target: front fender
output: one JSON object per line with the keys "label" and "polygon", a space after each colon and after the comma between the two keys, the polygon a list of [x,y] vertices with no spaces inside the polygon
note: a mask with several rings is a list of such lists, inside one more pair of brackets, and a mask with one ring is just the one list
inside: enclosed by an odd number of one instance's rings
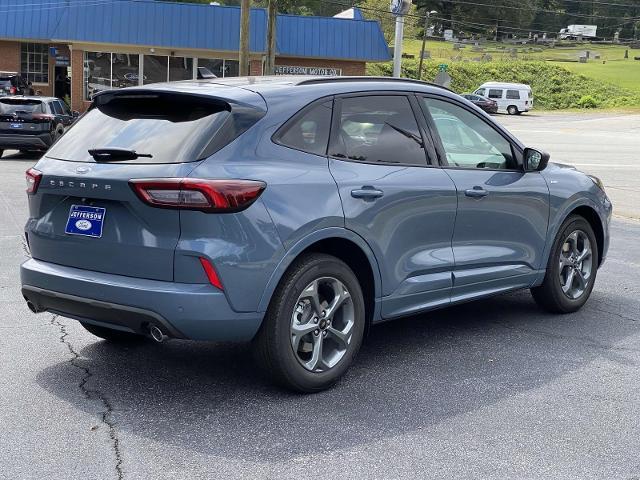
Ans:
{"label": "front fender", "polygon": [[[339,227],[330,227],[317,230],[301,239],[288,250],[275,269],[270,278],[264,290],[259,303],[259,312],[265,312],[267,309],[272,296],[282,277],[289,267],[300,254],[309,247],[319,241],[332,238],[341,238],[351,241],[360,247],[365,254],[370,264],[373,274],[374,280],[375,298],[378,299],[381,295],[381,277],[378,262],[372,250],[364,239],[353,231]],[[375,301],[374,321],[379,318],[379,302]]]}

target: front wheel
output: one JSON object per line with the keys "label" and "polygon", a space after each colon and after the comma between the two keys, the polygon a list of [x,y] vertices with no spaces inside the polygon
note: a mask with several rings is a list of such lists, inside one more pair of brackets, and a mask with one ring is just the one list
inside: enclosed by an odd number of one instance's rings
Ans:
{"label": "front wheel", "polygon": [[545,277],[542,285],[531,289],[532,294],[536,302],[544,309],[553,313],[570,313],[579,310],[587,301],[594,286],[599,262],[597,242],[593,230],[590,225],[582,216],[571,216],[563,224],[555,240],[547,266]]}
{"label": "front wheel", "polygon": [[276,383],[293,390],[308,393],[321,391],[333,385],[346,371],[353,361],[362,343],[365,321],[365,311],[362,290],[354,273],[345,263],[335,257],[323,254],[309,254],[297,260],[285,275],[275,293],[255,342],[259,362]]}

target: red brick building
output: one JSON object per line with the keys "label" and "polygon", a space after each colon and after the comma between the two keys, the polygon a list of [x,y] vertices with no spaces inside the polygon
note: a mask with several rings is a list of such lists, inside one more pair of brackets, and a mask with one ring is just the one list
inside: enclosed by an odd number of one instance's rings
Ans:
{"label": "red brick building", "polygon": [[[148,84],[156,82],[192,79],[208,70],[220,77],[238,75],[238,54],[240,13],[238,8],[209,5],[138,0],[78,5],[61,0],[53,0],[46,10],[30,2],[22,7],[4,8],[5,0],[0,0],[0,9],[8,11],[0,17],[0,71],[20,73],[33,83],[33,88],[42,94],[65,98],[74,110],[86,110],[93,94],[101,90]],[[277,21],[277,39],[276,74],[343,75],[364,75],[367,62],[386,61],[390,58],[379,23],[362,19],[356,8],[352,18],[331,18],[287,15],[279,15]],[[267,15],[264,9],[251,9],[250,71],[252,75],[261,75],[263,71]]]}

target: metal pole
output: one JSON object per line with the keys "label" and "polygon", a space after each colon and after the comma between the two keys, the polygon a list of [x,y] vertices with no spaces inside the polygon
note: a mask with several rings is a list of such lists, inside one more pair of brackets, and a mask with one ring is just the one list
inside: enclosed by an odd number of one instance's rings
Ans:
{"label": "metal pole", "polygon": [[250,29],[249,25],[251,1],[249,0],[242,0],[241,5],[240,41],[239,56],[239,76],[245,76],[249,75],[249,45]]}
{"label": "metal pole", "polygon": [[428,11],[425,16],[424,30],[420,55],[418,71],[418,75],[417,79],[421,81],[422,73],[423,61],[425,49],[426,39],[430,13]]}
{"label": "metal pole", "polygon": [[401,77],[402,42],[403,43],[404,16],[400,15],[396,17],[395,34],[394,51],[393,72],[393,76],[397,78]]}

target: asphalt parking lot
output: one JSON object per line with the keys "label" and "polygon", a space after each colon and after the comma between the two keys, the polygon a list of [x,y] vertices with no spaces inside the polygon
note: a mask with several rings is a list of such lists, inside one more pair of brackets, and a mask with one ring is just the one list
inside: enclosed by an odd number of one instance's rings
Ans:
{"label": "asphalt parking lot", "polygon": [[25,258],[21,232],[27,214],[23,174],[36,160],[8,152],[0,161],[0,306],[0,479],[302,478],[593,479],[639,479],[640,475],[640,224],[639,184],[640,116],[576,115],[496,117],[524,141],[550,150],[553,160],[570,163],[602,177],[616,207],[609,258],[600,273],[591,299],[579,313],[557,317],[539,311],[527,291],[515,293],[374,327],[351,372],[332,390],[312,396],[293,395],[274,388],[255,370],[248,346],[170,341],[163,345],[115,346],[98,340],[70,319],[30,313],[20,295],[18,266]]}

